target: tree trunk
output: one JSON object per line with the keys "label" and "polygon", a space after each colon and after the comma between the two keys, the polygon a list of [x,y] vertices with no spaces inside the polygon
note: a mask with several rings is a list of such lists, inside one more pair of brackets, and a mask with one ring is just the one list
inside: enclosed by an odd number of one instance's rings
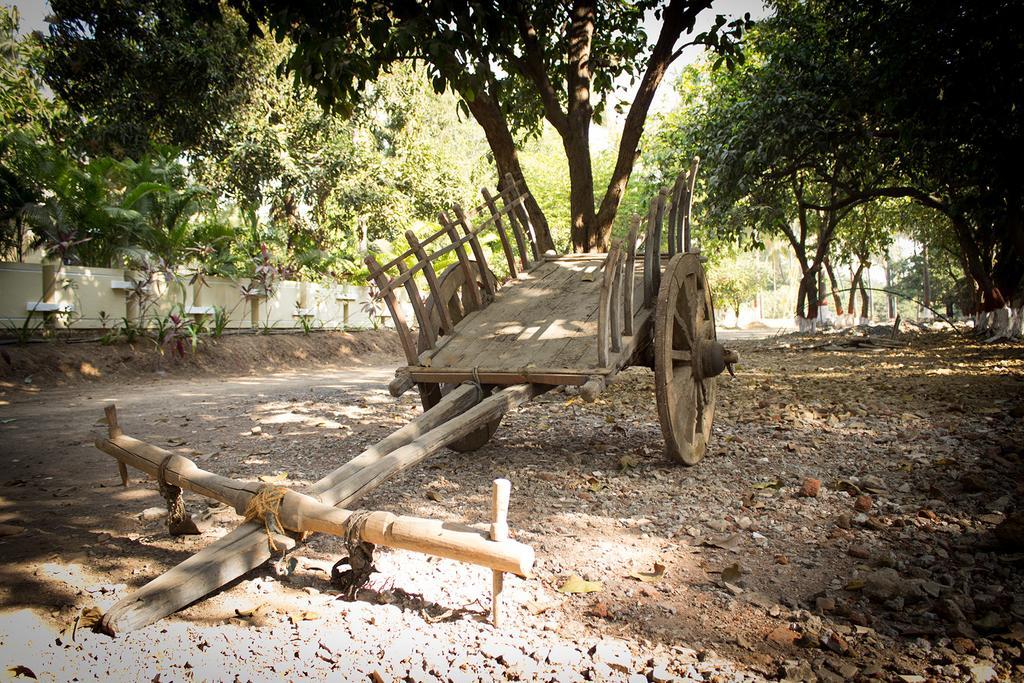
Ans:
{"label": "tree trunk", "polygon": [[830,259],[825,259],[824,264],[831,288],[831,292],[835,308],[835,313],[837,317],[844,315],[844,311],[838,289],[838,285]]}
{"label": "tree trunk", "polygon": [[854,315],[856,295],[860,284],[864,267],[863,263],[860,263],[851,278],[851,284],[848,299],[848,310],[851,316]]}
{"label": "tree trunk", "polygon": [[859,281],[859,286],[861,297],[861,316],[862,322],[867,322],[870,318],[869,314],[870,312],[870,303],[867,291],[864,284],[864,279],[862,276]]}
{"label": "tree trunk", "polygon": [[803,271],[798,290],[798,300],[796,314],[799,331],[813,333],[817,331],[817,320],[819,312],[819,297],[817,283],[818,271],[817,267],[807,268],[802,265]]}
{"label": "tree trunk", "polygon": [[[484,94],[477,93],[471,102],[464,97],[474,118],[483,129],[497,166],[499,178],[503,178],[506,173],[511,174],[517,183],[521,183],[524,190],[529,189],[520,164],[515,143],[504,116],[492,100]],[[527,193],[526,208],[535,230],[539,249],[542,253],[555,248],[546,218],[531,193]]]}
{"label": "tree trunk", "polygon": [[598,228],[595,214],[593,179],[588,135],[588,131],[571,131],[564,141],[564,147],[567,155],[570,181],[570,194],[571,238],[573,251],[579,252],[602,251],[606,249],[606,245]]}
{"label": "tree trunk", "polygon": [[964,264],[970,276],[976,282],[980,296],[980,304],[978,313],[998,310],[1007,304],[1002,292],[997,285],[992,275],[992,270],[989,259],[984,256],[971,228],[964,216],[955,214],[950,217],[961,251]]}
{"label": "tree trunk", "polygon": [[922,261],[923,295],[923,302],[926,307],[931,307],[931,293],[930,276],[929,259],[928,246],[925,242],[922,247]]}
{"label": "tree trunk", "polygon": [[[897,317],[896,300],[892,294],[887,294],[887,316],[889,320],[893,320]],[[891,263],[888,254],[886,254],[884,270],[885,278],[885,287],[887,290],[891,290]]]}

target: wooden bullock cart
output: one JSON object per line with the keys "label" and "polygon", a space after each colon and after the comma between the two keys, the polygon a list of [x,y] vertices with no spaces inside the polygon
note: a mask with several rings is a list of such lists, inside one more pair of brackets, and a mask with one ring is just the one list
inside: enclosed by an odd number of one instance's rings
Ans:
{"label": "wooden bullock cart", "polygon": [[[222,539],[120,601],[103,617],[102,626],[112,634],[144,626],[192,602],[270,559],[273,548],[289,550],[305,532],[319,531],[344,536],[354,559],[358,548],[384,544],[479,564],[494,569],[494,617],[497,622],[502,572],[527,575],[533,563],[533,550],[508,538],[505,515],[509,484],[496,482],[493,523],[489,530],[351,509],[355,502],[388,478],[446,446],[462,451],[477,450],[491,438],[506,412],[559,385],[576,386],[586,400],[593,400],[619,371],[633,365],[651,366],[666,454],[675,461],[691,465],[703,458],[710,435],[716,397],[715,378],[738,360],[716,340],[713,301],[700,256],[689,244],[690,205],[697,160],[690,168],[652,199],[647,217],[633,217],[626,241],[615,241],[608,253],[572,254],[539,253],[523,193],[509,175],[496,196],[483,189],[483,203],[467,212],[458,207],[439,217],[442,229],[422,239],[407,231],[409,249],[383,264],[370,255],[365,260],[400,337],[407,365],[398,369],[389,389],[395,397],[415,387],[425,408],[420,416],[317,482],[308,493],[227,479],[198,469],[193,462],[122,434],[113,408],[108,409],[109,436],[96,446],[118,459],[124,481],[127,463],[157,478],[168,501],[171,532],[186,524],[180,489],[189,489],[230,504],[248,520]],[[489,267],[481,237],[487,230],[497,234],[509,279],[501,286]],[[406,291],[417,330],[413,330],[395,293]],[[428,295],[422,297],[416,275],[421,275]]]}

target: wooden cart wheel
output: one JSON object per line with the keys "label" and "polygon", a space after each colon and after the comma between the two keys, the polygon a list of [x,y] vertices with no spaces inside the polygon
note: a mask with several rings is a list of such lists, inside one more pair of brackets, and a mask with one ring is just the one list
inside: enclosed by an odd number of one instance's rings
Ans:
{"label": "wooden cart wheel", "polygon": [[672,257],[662,275],[655,313],[654,362],[657,407],[668,456],[687,465],[694,465],[704,457],[711,431],[716,395],[716,376],[725,369],[727,363],[735,362],[735,354],[725,350],[717,341],[712,296],[699,256],[692,253],[682,253]]}
{"label": "wooden cart wheel", "polygon": [[[446,268],[439,276],[438,281],[442,302],[448,309],[452,319],[455,324],[475,309],[472,298],[466,295],[466,286],[479,286],[475,283],[467,283],[460,263],[455,263]],[[451,444],[449,447],[459,452],[472,452],[484,446],[496,431],[501,420],[499,417]],[[421,401],[425,410],[431,409],[446,394],[457,385],[451,384],[421,384],[420,389]],[[426,299],[425,305],[435,338],[440,334],[440,319],[433,296]],[[421,329],[418,341],[418,348],[421,353],[429,348],[426,334]],[[497,287],[496,279],[490,269],[485,269],[482,276],[488,278],[494,289]],[[490,394],[493,388],[486,385],[482,386],[485,396]],[[477,278],[481,277],[481,272],[476,266],[476,262],[472,262]]]}

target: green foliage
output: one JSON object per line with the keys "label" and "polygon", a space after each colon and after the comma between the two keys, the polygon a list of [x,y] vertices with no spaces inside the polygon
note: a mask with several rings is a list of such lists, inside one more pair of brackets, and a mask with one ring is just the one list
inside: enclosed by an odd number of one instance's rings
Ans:
{"label": "green foliage", "polygon": [[741,305],[755,299],[759,291],[769,283],[769,272],[760,255],[749,252],[739,252],[720,259],[710,267],[708,277],[719,308],[733,312],[738,319]]}
{"label": "green foliage", "polygon": [[211,337],[215,339],[220,338],[230,321],[230,315],[223,306],[215,306],[214,311],[212,324],[209,331]]}
{"label": "green foliage", "polygon": [[187,148],[202,145],[245,96],[252,59],[244,23],[228,13],[223,21],[207,22],[194,17],[186,0],[51,0],[50,34],[44,38],[44,77],[54,93],[68,105],[70,115],[61,122],[61,137],[88,154],[138,158],[148,152],[153,142]]}

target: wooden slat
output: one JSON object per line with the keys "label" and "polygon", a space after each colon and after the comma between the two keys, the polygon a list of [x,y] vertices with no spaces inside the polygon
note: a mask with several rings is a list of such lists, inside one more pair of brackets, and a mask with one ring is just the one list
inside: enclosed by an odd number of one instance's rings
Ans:
{"label": "wooden slat", "polygon": [[520,258],[521,267],[523,271],[529,270],[532,265],[523,230],[519,223],[518,218],[513,206],[509,206],[509,214],[508,212],[509,223],[512,229],[513,235]]}
{"label": "wooden slat", "polygon": [[506,174],[506,183],[514,194],[516,198],[513,204],[514,210],[526,232],[534,261],[539,260],[540,256],[539,248],[537,245],[537,235],[525,205],[526,193],[520,191],[517,182],[511,174]]}
{"label": "wooden slat", "polygon": [[[446,335],[450,334],[454,326],[449,310],[442,300],[440,287],[434,267],[412,230],[407,230],[405,234],[407,240],[416,257],[423,264],[423,271],[440,318],[441,331]],[[461,305],[457,304],[460,310],[459,316],[461,319]]]}
{"label": "wooden slat", "polygon": [[692,225],[691,221],[692,201],[696,178],[697,173],[699,168],[700,158],[696,155],[692,162],[689,172],[685,195],[681,208],[682,216],[683,246],[685,252],[689,252],[692,250],[691,235]]}
{"label": "wooden slat", "polygon": [[622,346],[623,322],[622,292],[624,276],[624,255],[621,245],[617,245],[613,270],[610,310],[611,329],[610,348],[613,353],[621,352]]}
{"label": "wooden slat", "polygon": [[487,295],[486,299],[493,299],[496,292],[492,284],[485,274],[489,267],[487,262],[485,253],[479,241],[477,234],[473,232],[468,221],[466,214],[459,204],[454,204],[453,209],[456,219],[470,241],[469,242],[481,273],[482,286]]}
{"label": "wooden slat", "polygon": [[380,291],[380,295],[385,301],[391,314],[408,362],[412,364],[416,363],[418,355],[417,346],[413,338],[400,307],[390,287],[386,276],[376,259],[371,255],[367,255],[365,259],[370,275],[377,284]]}
{"label": "wooden slat", "polygon": [[685,172],[678,174],[671,190],[670,197],[670,207],[668,219],[667,242],[668,253],[670,257],[682,250],[682,234],[681,229],[680,202],[685,185]]}
{"label": "wooden slat", "polygon": [[[410,367],[409,372],[417,382],[430,383],[448,383],[474,381],[477,377],[482,384],[507,385],[526,383],[552,385],[583,385],[594,373],[601,374],[601,369],[587,369],[561,368],[555,369],[526,367],[515,370],[476,370],[475,374],[473,368],[449,368],[439,369]],[[609,373],[613,370],[608,368],[605,372]]]}
{"label": "wooden slat", "polygon": [[[557,263],[572,272],[572,277],[560,288],[555,300],[549,303],[537,302],[533,308],[535,317],[544,330],[538,338],[541,343],[526,346],[517,352],[519,356],[526,359],[522,364],[562,367],[583,367],[579,359],[589,354],[593,359],[585,367],[593,367],[596,362],[596,344],[598,333],[598,310],[601,281],[596,276],[597,269],[605,259],[604,254],[591,254],[590,261],[562,261]],[[585,271],[590,271],[591,279],[584,279]]]}
{"label": "wooden slat", "polygon": [[657,269],[660,245],[652,239],[652,232],[656,222],[656,217],[658,210],[658,200],[659,194],[650,201],[645,235],[644,268],[644,308],[653,307],[657,290],[654,285],[654,270]]}
{"label": "wooden slat", "polygon": [[634,335],[634,290],[633,283],[635,275],[635,265],[637,241],[637,234],[640,227],[640,216],[634,215],[631,220],[626,243],[624,271],[626,280],[629,284],[623,291],[624,331],[625,335],[630,336]]}
{"label": "wooden slat", "polygon": [[[471,297],[474,310],[483,308],[485,304],[482,293],[468,258],[463,242],[460,238],[453,222],[448,219],[446,214],[443,212],[439,215],[439,219],[445,227],[451,244],[455,249],[460,266],[466,283],[463,289]],[[484,275],[483,279],[487,279]]]}
{"label": "wooden slat", "polygon": [[491,213],[494,223],[497,234],[498,233],[502,246],[509,268],[510,275],[513,279],[517,277],[518,273],[512,248],[502,223],[500,214],[496,206],[494,201],[487,188],[482,188],[481,193]]}
{"label": "wooden slat", "polygon": [[[420,295],[414,278],[410,277],[405,281],[405,287],[408,295],[421,331],[426,342],[427,348],[433,347],[436,342],[436,334],[431,324],[430,326],[430,319],[425,306]],[[396,266],[400,273],[408,272],[408,268],[403,260],[398,260]]]}
{"label": "wooden slat", "polygon": [[617,326],[617,321],[613,321],[612,309],[613,305],[614,282],[618,274],[618,266],[620,250],[618,244],[613,244],[605,260],[606,265],[600,288],[598,308],[597,357],[599,366],[605,367],[610,364],[609,354],[612,349],[613,328]]}

